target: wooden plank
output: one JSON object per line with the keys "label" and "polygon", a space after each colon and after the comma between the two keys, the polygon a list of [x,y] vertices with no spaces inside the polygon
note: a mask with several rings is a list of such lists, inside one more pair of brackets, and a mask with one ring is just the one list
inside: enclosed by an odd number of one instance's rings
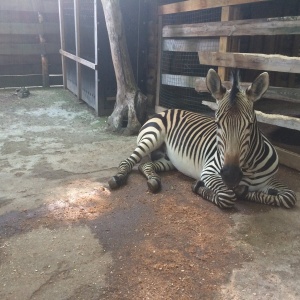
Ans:
{"label": "wooden plank", "polygon": [[[30,12],[35,11],[35,8],[32,2],[33,1],[16,0],[12,0],[6,1],[2,0],[1,2],[0,0],[0,11],[7,11],[26,12]],[[58,11],[58,5],[57,1],[46,1],[44,0],[44,5],[43,12],[48,13],[57,13]]]}
{"label": "wooden plank", "polygon": [[28,35],[10,34],[0,34],[1,38],[1,44],[33,44],[37,43],[37,33],[33,35]]}
{"label": "wooden plank", "polygon": [[[95,76],[94,80],[95,84],[95,108],[96,114],[97,116],[104,115],[109,115],[113,112],[111,111],[108,112],[105,108],[104,101],[104,97],[100,97],[99,92],[99,72],[97,68],[95,70]],[[99,46],[98,43],[98,21],[98,11],[99,9],[97,0],[94,0],[94,51],[95,55],[94,60],[96,65],[98,65],[99,58],[98,57],[99,52],[98,50]]]}
{"label": "wooden plank", "polygon": [[[267,114],[260,111],[255,110],[256,115],[258,122],[274,125],[282,127],[300,131],[300,118],[298,118],[287,116],[276,114]],[[217,110],[217,103],[215,102],[206,101],[202,101],[202,104],[207,106],[211,108],[213,110]]]}
{"label": "wooden plank", "polygon": [[[221,38],[220,36],[219,48],[219,52],[226,52],[230,50],[230,41],[228,37],[222,36]],[[224,6],[226,7],[222,7],[221,16],[221,23],[227,21],[231,18],[232,11],[232,7],[228,6]],[[223,82],[227,76],[226,70],[224,66],[219,66],[218,69],[218,73],[220,77],[220,78]]]}
{"label": "wooden plank", "polygon": [[47,53],[58,53],[59,51],[60,45],[56,43],[45,43],[45,47],[44,47],[40,44],[0,44],[0,55],[39,55]]}
{"label": "wooden plank", "polygon": [[43,82],[41,74],[36,74],[34,75],[8,75],[0,76],[0,88],[15,87],[34,86],[42,86]]}
{"label": "wooden plank", "polygon": [[289,35],[300,34],[300,16],[290,16],[275,18],[258,19],[226,21],[225,18],[225,7],[224,10],[224,14],[222,22],[212,22],[192,24],[172,25],[167,25],[163,27],[162,35],[164,38],[197,37],[230,36],[241,36],[264,35]]}
{"label": "wooden plank", "polygon": [[24,35],[36,35],[42,32],[46,34],[58,34],[59,32],[59,24],[55,23],[46,22],[42,24],[40,23],[1,23],[0,30],[0,34],[15,35],[13,34]]}
{"label": "wooden plank", "polygon": [[[58,2],[59,14],[59,20],[60,36],[61,50],[59,51],[65,51],[66,47],[65,46],[65,23],[63,11],[63,7],[62,0],[59,0]],[[63,86],[66,90],[67,86],[67,74],[66,57],[63,55],[61,55],[62,66],[63,80]]]}
{"label": "wooden plank", "polygon": [[268,0],[217,0],[219,1],[204,0],[198,1],[200,0],[190,0],[188,1],[184,1],[176,3],[168,4],[159,7],[158,12],[159,15],[178,13],[199,10],[213,8],[225,6],[237,5],[250,3],[261,2],[270,1]]}
{"label": "wooden plank", "polygon": [[40,56],[36,55],[29,55],[25,56],[15,55],[0,55],[0,65],[8,65],[6,66],[12,65],[19,64],[17,65],[30,64],[40,64]]}
{"label": "wooden plank", "polygon": [[263,97],[265,98],[277,100],[281,100],[294,103],[300,103],[300,89],[298,88],[291,88],[273,87],[271,86],[264,95]]}
{"label": "wooden plank", "polygon": [[[38,55],[28,55],[24,56],[18,55],[0,55],[0,65],[6,66],[13,65],[21,65],[21,66],[25,64],[40,64],[40,56]],[[50,62],[54,63],[54,64],[58,63],[60,56],[59,52],[56,52],[58,53],[49,54],[49,58]]]}
{"label": "wooden plank", "polygon": [[260,111],[254,111],[256,112],[257,120],[260,122],[278,126],[282,127],[296,130],[300,131],[300,119],[298,118],[292,117],[276,114],[266,114]]}
{"label": "wooden plank", "polygon": [[[32,35],[23,34],[25,35],[13,34],[0,34],[1,38],[1,44],[36,44],[37,42],[37,35],[40,33],[36,33]],[[48,44],[49,43],[54,43],[59,44],[60,42],[59,31],[55,34],[48,34],[46,35]],[[1,22],[0,24],[1,26]]]}
{"label": "wooden plank", "polygon": [[[300,103],[300,89],[298,88],[286,88],[270,86],[269,87],[267,91],[263,96],[263,98],[269,99],[280,100],[295,103]],[[206,79],[207,78],[201,77],[197,77],[199,78],[194,78],[181,80],[181,82],[194,82],[195,84],[194,88],[198,92],[207,92]],[[168,80],[169,74],[164,74],[166,84],[173,82],[176,80],[171,77]],[[240,85],[244,90],[250,86],[252,84],[249,82],[241,82]],[[221,83],[228,89],[232,87],[230,86],[232,85],[230,81],[225,81]],[[180,82],[180,79],[177,79],[178,82]],[[170,76],[174,76],[176,75],[172,75]]]}
{"label": "wooden plank", "polygon": [[[80,47],[80,34],[79,17],[80,19],[79,12],[80,9],[79,4],[79,0],[75,0],[74,3],[74,8],[75,28],[75,41],[76,53],[76,57],[80,57],[80,52],[81,54]],[[76,60],[76,68],[77,94],[76,92],[78,101],[79,100],[82,99],[82,86],[81,69],[81,65],[78,60],[77,62]]]}
{"label": "wooden plank", "polygon": [[48,56],[47,56],[45,47],[46,43],[44,28],[44,13],[43,15],[44,7],[44,1],[40,0],[36,0],[32,2],[36,4],[35,5],[37,16],[39,23],[42,27],[42,29],[39,33],[39,37],[40,43],[42,49],[41,62],[42,66],[43,86],[45,88],[50,86],[49,79],[49,71]]}
{"label": "wooden plank", "polygon": [[92,69],[96,70],[99,67],[96,64],[89,61],[76,56],[76,55],[70,53],[61,49],[59,52],[60,53],[64,56],[67,57],[72,60],[79,63],[84,65]]}
{"label": "wooden plank", "polygon": [[157,73],[156,98],[156,105],[159,105],[160,94],[161,78],[161,73],[162,55],[162,18],[160,15],[158,18],[158,49],[157,68]]}
{"label": "wooden plank", "polygon": [[279,147],[275,147],[279,157],[279,163],[286,166],[296,170],[300,171],[300,155],[290,151],[283,149]]}
{"label": "wooden plank", "polygon": [[[42,74],[36,74],[34,75],[24,75],[0,76],[0,88],[10,88],[25,87],[42,86],[43,83]],[[56,85],[60,85],[61,86],[63,82],[62,80],[62,76],[61,74],[58,74],[54,75],[50,75],[49,78],[49,82],[50,86]]]}
{"label": "wooden plank", "polygon": [[[198,79],[199,81],[199,77],[195,77],[182,75],[164,74],[161,74],[161,84],[173,86],[182,87],[195,88],[196,82]],[[204,80],[205,82],[205,78],[203,78]]]}
{"label": "wooden plank", "polygon": [[0,71],[0,75],[18,75],[37,74],[41,74],[41,60],[39,55],[39,62],[35,64],[30,63],[26,64],[18,65],[20,64],[10,65],[1,65]]}
{"label": "wooden plank", "polygon": [[170,51],[185,52],[189,52],[210,51],[218,51],[219,47],[219,39],[217,38],[200,38],[196,39],[164,39],[162,43],[163,51]]}
{"label": "wooden plank", "polygon": [[281,72],[296,73],[300,72],[300,57],[291,57],[280,55],[273,55],[246,53],[232,53],[210,52],[198,52],[200,64],[209,65],[215,65],[217,66],[250,69],[261,70]]}
{"label": "wooden plank", "polygon": [[63,84],[63,78],[62,74],[53,74],[49,76],[50,87],[51,86],[62,86]]}

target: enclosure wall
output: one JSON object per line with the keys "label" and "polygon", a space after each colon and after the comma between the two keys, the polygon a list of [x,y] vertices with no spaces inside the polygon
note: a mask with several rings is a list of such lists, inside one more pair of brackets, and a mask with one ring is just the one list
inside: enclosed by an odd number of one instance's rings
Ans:
{"label": "enclosure wall", "polygon": [[59,39],[58,10],[58,4],[57,0],[11,0],[7,1],[0,1],[0,67],[0,88],[7,87],[38,86],[62,85],[62,74],[61,61],[59,53],[60,43]]}

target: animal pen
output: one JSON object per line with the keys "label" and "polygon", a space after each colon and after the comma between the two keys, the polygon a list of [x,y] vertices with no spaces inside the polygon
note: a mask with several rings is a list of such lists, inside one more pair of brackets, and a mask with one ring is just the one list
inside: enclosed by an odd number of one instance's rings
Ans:
{"label": "animal pen", "polygon": [[[282,1],[242,0],[205,1],[190,0],[171,3],[175,1],[161,1],[158,11],[159,17],[159,54],[158,63],[156,104],[155,108],[157,112],[173,107],[196,111],[208,114],[212,114],[207,105],[212,107],[210,96],[207,92],[205,77],[210,67],[216,69],[225,85],[229,88],[229,68],[237,68],[241,69],[242,87],[247,88],[252,80],[261,72],[268,71],[270,76],[270,86],[263,98],[255,105],[257,117],[263,131],[267,136],[272,126],[280,126],[277,133],[292,136],[292,144],[299,146],[300,134],[300,60],[299,56],[300,38],[300,2],[295,0]],[[290,147],[288,152],[284,144],[276,143],[282,147],[277,147],[281,163],[296,169],[300,171],[300,157],[299,147]]]}

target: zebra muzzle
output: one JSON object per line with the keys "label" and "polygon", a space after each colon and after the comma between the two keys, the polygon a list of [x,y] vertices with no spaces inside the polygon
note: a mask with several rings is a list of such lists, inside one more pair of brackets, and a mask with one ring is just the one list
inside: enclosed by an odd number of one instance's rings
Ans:
{"label": "zebra muzzle", "polygon": [[234,189],[240,182],[243,176],[243,174],[241,170],[238,166],[234,165],[226,165],[220,170],[220,174],[223,181],[226,186],[230,189]]}

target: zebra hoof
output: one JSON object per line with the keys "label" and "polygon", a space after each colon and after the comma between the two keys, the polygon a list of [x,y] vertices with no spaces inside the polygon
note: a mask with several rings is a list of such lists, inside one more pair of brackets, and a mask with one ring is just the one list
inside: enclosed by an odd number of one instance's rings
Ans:
{"label": "zebra hoof", "polygon": [[270,195],[277,196],[278,194],[278,190],[276,189],[271,188],[269,189],[268,190],[268,195]]}
{"label": "zebra hoof", "polygon": [[149,179],[147,182],[147,184],[149,189],[152,193],[156,193],[160,191],[161,187],[161,182],[152,178],[153,179]]}
{"label": "zebra hoof", "polygon": [[111,189],[115,189],[119,188],[122,184],[122,182],[119,177],[115,176],[114,176],[110,178],[108,182],[109,186]]}
{"label": "zebra hoof", "polygon": [[192,191],[197,194],[198,191],[200,187],[204,187],[204,182],[200,180],[196,181],[192,186]]}
{"label": "zebra hoof", "polygon": [[247,194],[249,190],[248,186],[243,185],[239,185],[241,186],[238,186],[233,190],[236,195],[238,199],[243,199]]}
{"label": "zebra hoof", "polygon": [[117,189],[119,186],[115,177],[113,177],[109,179],[108,183],[110,188],[113,189]]}

